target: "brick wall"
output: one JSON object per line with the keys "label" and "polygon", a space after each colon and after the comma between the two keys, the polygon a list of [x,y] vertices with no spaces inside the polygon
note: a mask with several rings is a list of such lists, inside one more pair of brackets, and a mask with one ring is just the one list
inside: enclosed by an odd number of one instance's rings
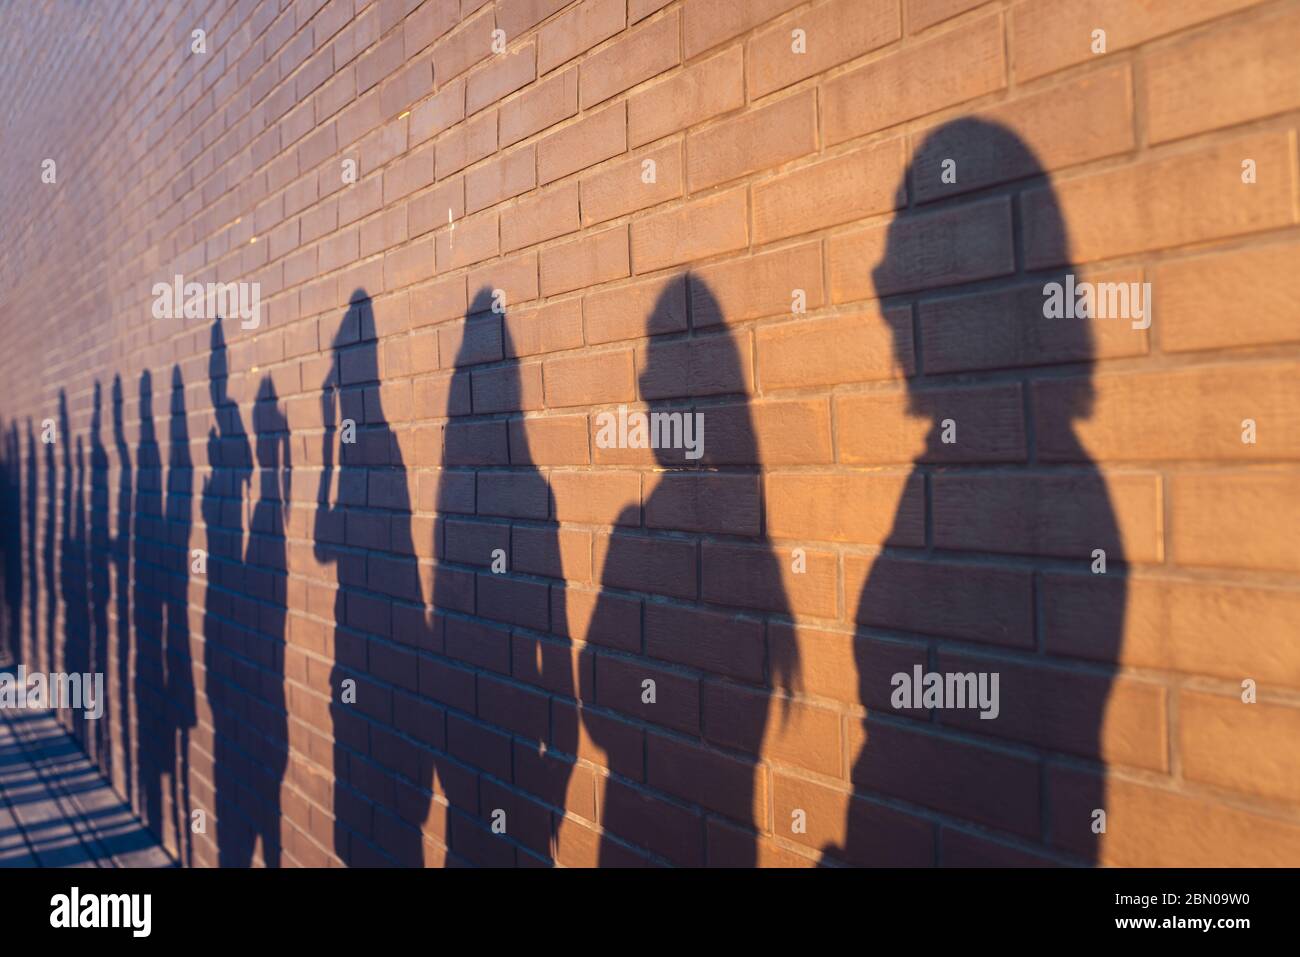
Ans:
{"label": "brick wall", "polygon": [[[6,635],[28,668],[106,673],[106,717],[68,723],[142,816],[188,864],[1292,864],[1300,862],[1300,166],[1300,3],[1288,0],[213,0],[10,4],[0,14],[0,310]],[[154,283],[257,282],[262,321],[153,318]],[[1044,284],[1151,283],[1154,320],[1044,317]],[[896,699],[893,674],[996,672],[998,717]],[[607,447],[599,427],[620,409],[701,416],[703,451]]]}

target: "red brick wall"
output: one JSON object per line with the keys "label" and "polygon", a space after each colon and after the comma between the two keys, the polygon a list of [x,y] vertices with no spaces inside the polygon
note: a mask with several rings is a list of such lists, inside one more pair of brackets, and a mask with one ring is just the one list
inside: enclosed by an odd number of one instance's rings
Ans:
{"label": "red brick wall", "polygon": [[[73,725],[114,782],[176,854],[192,864],[1223,864],[1300,863],[1300,166],[1300,4],[1291,0],[215,0],[81,4],[49,0],[0,13],[0,301],[6,634],[28,667],[107,673],[107,717]],[[152,318],[154,283],[259,282],[262,324]],[[999,674],[1000,713],[893,707],[891,677],[913,669]],[[1151,283],[1155,320],[1044,318],[1044,283],[1077,280]],[[618,409],[701,414],[704,454],[601,447],[597,416]]]}

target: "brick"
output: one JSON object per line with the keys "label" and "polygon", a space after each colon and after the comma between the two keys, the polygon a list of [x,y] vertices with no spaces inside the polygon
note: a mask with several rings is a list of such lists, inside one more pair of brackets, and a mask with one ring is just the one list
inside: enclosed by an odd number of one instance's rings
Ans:
{"label": "brick", "polygon": [[406,58],[411,59],[417,52],[426,48],[456,24],[458,11],[455,3],[441,2],[423,4],[410,13],[404,22],[403,28],[405,43],[404,49]]}
{"label": "brick", "polygon": [[437,178],[441,180],[466,167],[492,154],[498,147],[496,136],[497,130],[496,113],[484,113],[452,129],[450,133],[437,142],[436,163]]}
{"label": "brick", "polygon": [[647,777],[650,784],[668,793],[727,816],[736,821],[761,824],[767,820],[769,799],[766,775],[756,774],[753,764],[722,753],[652,733],[647,735]]}
{"label": "brick", "polygon": [[464,119],[466,115],[466,90],[464,81],[456,81],[442,87],[435,95],[417,104],[411,111],[409,133],[413,144],[435,136]]}
{"label": "brick", "polygon": [[[1207,130],[1221,128],[1300,107],[1300,69],[1291,53],[1295,36],[1300,35],[1300,15],[1295,11],[1279,11],[1276,17],[1248,21],[1213,30],[1159,51],[1146,63],[1152,142],[1159,142]],[[1222,77],[1222,82],[1206,82],[1210,76]]]}
{"label": "brick", "polygon": [[982,4],[983,0],[912,0],[905,6],[909,32],[917,32]]}
{"label": "brick", "polygon": [[498,3],[497,26],[506,32],[508,38],[512,40],[538,24],[566,5],[569,0],[502,0]]}
{"label": "brick", "polygon": [[459,276],[439,280],[412,291],[412,309],[413,327],[417,328],[448,319],[463,317],[467,310],[466,289],[464,276]]}
{"label": "brick", "polygon": [[696,547],[694,543],[661,535],[639,535],[617,532],[612,534],[598,534],[595,541],[595,566],[600,568],[602,585],[612,588],[622,588],[686,599],[694,599],[696,595]]}
{"label": "brick", "polygon": [[[1294,132],[1260,133],[1216,145],[1208,150],[1140,163],[1101,173],[1056,182],[1055,186],[1027,191],[1022,198],[1028,267],[1039,268],[1069,262],[1087,262],[1279,227],[1295,221],[1290,199],[1295,189]],[[1285,172],[1248,184],[1242,183],[1242,158],[1255,158],[1259,168]],[[1185,206],[1186,195],[1201,197],[1193,212]],[[1069,223],[1068,240],[1060,223]]]}
{"label": "brick", "polygon": [[634,513],[633,524],[640,525],[640,477],[637,472],[601,470],[589,472],[555,472],[550,475],[556,502],[557,517],[564,522],[599,524],[617,524],[621,511],[630,505]]}
{"label": "brick", "polygon": [[943,475],[934,477],[932,518],[935,544],[944,549],[991,551],[996,553],[1048,555],[1090,562],[1094,548],[1105,549],[1109,561],[1160,562],[1163,556],[1160,482],[1158,476],[1133,473],[1066,475],[1033,474],[989,475]]}
{"label": "brick", "polygon": [[961,742],[926,731],[910,730],[868,717],[868,724],[849,722],[849,751],[858,755],[851,772],[851,780],[871,790],[910,801],[1022,836],[1036,836],[1039,831],[1040,782],[1037,761]]}
{"label": "brick", "polygon": [[775,472],[768,475],[767,486],[768,528],[776,538],[917,546],[924,544],[924,492],[921,477],[898,473],[850,473]]}
{"label": "brick", "polygon": [[[920,144],[912,161],[912,188],[919,201],[923,202],[1074,166],[1088,161],[1131,151],[1135,144],[1132,82],[1129,67],[1124,65],[1090,73],[1076,80],[975,113],[972,117],[935,126],[918,136]],[[949,160],[956,162],[955,182],[944,183],[944,163]]]}
{"label": "brick", "polygon": [[472,213],[533,189],[536,184],[536,161],[534,148],[529,146],[495,158],[467,173],[465,177],[466,211]]}
{"label": "brick", "polygon": [[[752,97],[757,98],[829,69],[894,41],[900,37],[900,17],[898,1],[864,4],[852,0],[833,0],[828,3],[786,18],[759,32],[748,41],[748,70],[747,83]],[[805,51],[799,54],[793,50],[792,31],[797,28],[804,31]]]}
{"label": "brick", "polygon": [[357,91],[361,95],[398,69],[403,61],[403,37],[401,31],[397,31],[381,41],[377,47],[362,54],[356,62]]}
{"label": "brick", "polygon": [[499,224],[497,214],[492,211],[485,211],[455,223],[453,228],[438,231],[435,235],[437,248],[437,261],[439,271],[475,264],[496,256],[499,252]]}
{"label": "brick", "polygon": [[991,198],[964,206],[900,216],[891,223],[833,236],[828,243],[832,300],[841,302],[956,284],[1008,274],[1014,270],[1010,205],[1004,198]]}
{"label": "brick", "polygon": [[[583,225],[592,225],[682,196],[683,172],[680,144],[672,143],[659,148],[646,151],[625,161],[619,161],[581,178],[582,195],[581,202]],[[653,182],[645,182],[647,163],[653,163]]]}
{"label": "brick", "polygon": [[[1128,356],[1142,356],[1148,352],[1148,332],[1129,321],[1107,319],[1094,321],[1055,320],[1044,318],[1044,282],[923,302],[918,307],[919,327],[927,371],[935,373],[1026,367]],[[1142,273],[1135,268],[1116,271],[1076,271],[1076,281],[1095,283],[1142,283]]]}
{"label": "brick", "polygon": [[[1237,679],[1249,674],[1261,682],[1300,688],[1300,668],[1287,656],[1285,636],[1300,604],[1300,595],[1286,589],[1150,575],[1108,576],[1058,573],[1043,575],[1045,648],[1050,654],[1110,663]],[[1227,628],[1238,636],[1232,643],[1219,640]],[[1114,627],[1099,626],[1098,622],[1114,622]]]}
{"label": "brick", "polygon": [[492,34],[495,27],[494,8],[485,8],[462,22],[459,26],[436,42],[433,49],[433,63],[436,81],[440,87],[491,55]]}
{"label": "brick", "polygon": [[715,681],[704,681],[702,685],[702,700],[704,736],[712,742],[754,755],[762,754],[765,759],[776,763],[796,766],[833,777],[841,776],[842,746],[839,714],[831,709],[774,698],[766,691]]}
{"label": "brick", "polygon": [[764,675],[765,647],[762,623],[758,619],[666,603],[650,602],[645,605],[645,651],[652,657],[753,683],[762,682]]}
{"label": "brick", "polygon": [[[595,663],[597,694],[596,704],[639,718],[645,721],[688,733],[698,733],[700,718],[700,690],[698,680],[669,671],[640,659],[628,659],[599,654]],[[651,704],[645,701],[647,679],[654,682],[655,699]]]}
{"label": "brick", "polygon": [[1134,5],[1117,0],[1088,0],[1082,3],[1067,3],[1060,0],[1029,0],[1013,8],[1009,30],[1009,45],[1012,51],[1016,80],[1024,81],[1092,58],[1092,30],[1105,28],[1107,53],[1112,54],[1174,31],[1250,5],[1257,0],[1195,0],[1175,5],[1152,4]]}
{"label": "brick", "polygon": [[[772,622],[769,626],[769,640],[773,656],[798,662],[798,689],[801,696],[827,699],[854,707],[861,706],[871,709],[890,709],[893,689],[888,682],[868,680],[871,675],[892,675],[900,671],[911,673],[912,666],[927,660],[924,647],[894,640],[888,641],[823,628]],[[926,718],[928,713],[920,709],[895,709],[896,713]]]}
{"label": "brick", "polygon": [[813,242],[694,269],[690,273],[690,300],[694,324],[698,327],[794,313],[796,290],[803,290],[806,309],[816,309],[826,303],[822,277],[822,258],[820,244]]}
{"label": "brick", "polygon": [[[1001,16],[991,16],[892,53],[827,82],[823,89],[823,120],[826,143],[832,145],[1000,90],[1005,86],[1007,73],[1003,45],[1003,26]],[[928,81],[918,85],[913,78],[924,75]]]}
{"label": "brick", "polygon": [[515,308],[508,310],[504,321],[506,336],[506,357],[534,355],[580,347],[582,343],[582,325],[581,300],[576,297],[530,308]]}
{"label": "brick", "polygon": [[434,179],[434,147],[430,145],[412,152],[388,166],[384,171],[384,204],[391,204],[398,199],[433,183]]}
{"label": "brick", "polygon": [[[571,584],[566,587],[563,607],[555,609],[559,613],[553,618],[552,629],[561,635],[584,635],[589,643],[633,652],[640,648],[640,600],[624,598],[596,590],[575,588]],[[625,773],[638,779],[643,777],[640,745],[636,747],[635,767],[629,766]]]}
{"label": "brick", "polygon": [[754,242],[761,244],[843,223],[865,218],[897,208],[906,199],[902,185],[905,166],[905,145],[901,138],[804,167],[754,185]]}
{"label": "brick", "polygon": [[1300,474],[1291,469],[1187,473],[1173,476],[1170,481],[1170,548],[1172,560],[1179,565],[1261,569],[1295,572],[1300,566],[1300,550],[1287,530],[1293,529],[1299,502]]}
{"label": "brick", "polygon": [[756,333],[759,381],[764,389],[796,388],[901,377],[912,374],[914,367],[910,309],[896,307],[886,314],[875,310],[821,317],[794,322],[766,324],[759,327]]}
{"label": "brick", "polygon": [[1300,720],[1300,711],[1292,706],[1265,703],[1243,704],[1239,693],[1229,696],[1185,691],[1178,694],[1179,748],[1184,773],[1188,779],[1274,801],[1294,802],[1300,793],[1300,768],[1290,750],[1279,743],[1294,739]]}
{"label": "brick", "polygon": [[679,14],[675,12],[629,32],[626,36],[584,59],[579,66],[580,103],[584,110],[628,89],[677,65],[681,60]]}
{"label": "brick", "polygon": [[579,183],[571,181],[538,192],[501,211],[501,242],[503,251],[511,251],[576,231],[580,228],[579,209]]}
{"label": "brick", "polygon": [[412,236],[417,236],[439,227],[448,226],[465,216],[465,190],[463,177],[456,177],[420,194],[408,203],[408,225]]}
{"label": "brick", "polygon": [[793,572],[793,560],[788,550],[757,546],[727,544],[705,540],[702,548],[702,596],[705,601],[732,607],[769,611],[784,615],[798,614],[824,618],[835,618],[837,610],[837,576],[834,553],[805,547],[805,571]]}
{"label": "brick", "polygon": [[626,106],[620,101],[544,137],[538,144],[538,182],[543,185],[626,151]]}
{"label": "brick", "polygon": [[626,25],[625,0],[583,0],[577,6],[544,26],[539,32],[538,70],[542,74],[547,73],[588,49],[623,30]]}
{"label": "brick", "polygon": [[[1032,576],[1026,569],[880,557],[870,561],[862,556],[850,555],[845,557],[845,587],[849,602],[855,602],[854,620],[863,624],[926,635],[951,637],[1009,647],[1032,648],[1034,643]],[[927,595],[927,602],[916,602],[915,595]]]}
{"label": "brick", "polygon": [[1300,339],[1300,323],[1295,322],[1295,303],[1300,302],[1300,276],[1290,265],[1300,260],[1300,244],[1282,243],[1221,252],[1158,263],[1151,272],[1152,289],[1160,289],[1160,337],[1163,350],[1175,352],[1229,348],[1293,341]]}
{"label": "brick", "polygon": [[941,652],[937,666],[941,673],[968,674],[995,671],[999,674],[999,710],[996,720],[984,720],[977,709],[939,711],[942,723],[974,733],[981,733],[1104,762],[1110,766],[1138,767],[1168,772],[1169,732],[1166,722],[1168,705],[1166,689],[1158,685],[1112,675],[1084,674],[1074,670],[1023,664],[996,659]]}
{"label": "brick", "polygon": [[474,114],[513,92],[533,82],[536,78],[536,43],[529,43],[512,51],[494,56],[493,60],[482,69],[470,74],[466,82],[465,99],[465,110],[468,115]]}
{"label": "brick", "polygon": [[722,474],[708,475],[664,474],[653,484],[647,483],[644,511],[645,527],[658,529],[758,536],[760,523],[759,486],[757,476]]}
{"label": "brick", "polygon": [[797,5],[799,0],[689,0],[684,6],[685,57],[690,60],[698,53],[726,40],[739,35]]}
{"label": "brick", "polygon": [[686,290],[685,276],[675,276],[670,278],[636,282],[590,293],[583,298],[582,312],[585,320],[586,342],[594,344],[682,331],[687,327]]}
{"label": "brick", "polygon": [[522,462],[540,465],[583,465],[589,461],[586,416],[562,416],[511,421],[510,426],[510,456],[512,462]]}
{"label": "brick", "polygon": [[[1246,365],[1220,365],[1126,375],[1102,375],[1035,383],[1031,390],[1040,456],[1049,461],[1241,460],[1260,458],[1261,452],[1274,460],[1300,457],[1300,423],[1296,423],[1300,386],[1295,363],[1268,362]],[[1254,418],[1259,428],[1257,445],[1242,442],[1244,418]],[[1130,415],[1135,401],[1142,402],[1143,416]]]}
{"label": "brick", "polygon": [[578,109],[578,73],[576,68],[554,75],[538,83],[519,95],[503,102],[499,110],[500,143],[503,148],[534,134],[576,114]]}
{"label": "brick", "polygon": [[742,248],[748,245],[747,198],[745,189],[741,186],[671,210],[636,220],[631,225],[632,260],[637,274],[648,272]]}
{"label": "brick", "polygon": [[540,255],[541,289],[543,295],[548,296],[624,277],[630,275],[627,233],[626,226],[617,226],[573,241],[543,248]]}
{"label": "brick", "polygon": [[[773,774],[774,819],[777,823],[777,834],[849,864],[880,866],[928,866],[933,863],[936,851],[934,825],[920,817],[906,814],[854,795],[846,790],[837,790],[809,780],[777,772]],[[797,812],[806,824],[800,831],[791,827]]]}
{"label": "brick", "polygon": [[816,93],[811,90],[795,94],[688,135],[686,141],[686,166],[689,191],[693,192],[728,181],[757,170],[776,166],[811,152],[817,148]]}
{"label": "brick", "polygon": [[[1243,866],[1280,866],[1300,852],[1300,826],[1193,795],[1176,794],[1171,791],[1109,776],[1104,780],[1090,773],[1058,767],[1049,771],[1047,791],[1053,810],[1049,841],[1088,860],[1115,867],[1141,863],[1163,867]],[[1094,835],[1091,828],[1093,809],[1101,807],[1108,813],[1106,834]]]}
{"label": "brick", "polygon": [[698,867],[703,865],[702,817],[698,811],[684,809],[655,796],[650,792],[628,786],[610,778],[606,784],[601,807],[602,823],[609,832],[643,847],[677,865]]}
{"label": "brick", "polygon": [[[844,464],[867,465],[919,462],[954,463],[963,462],[1026,462],[1027,451],[1023,393],[1019,383],[1010,385],[928,390],[894,390],[842,395],[836,399],[835,417],[839,425],[839,458]],[[954,424],[956,441],[951,444],[935,440],[937,430],[949,419]],[[909,413],[925,409],[925,419]]]}
{"label": "brick", "polygon": [[735,46],[630,96],[627,102],[629,144],[634,149],[644,144],[744,106],[743,52],[741,46]]}
{"label": "brick", "polygon": [[548,408],[632,401],[635,397],[633,356],[630,349],[550,359],[543,362],[546,402]]}
{"label": "brick", "polygon": [[654,340],[647,346],[638,347],[636,357],[641,398],[651,401],[667,398],[694,397],[732,393],[746,393],[752,391],[752,348],[748,337],[723,334],[669,342]]}

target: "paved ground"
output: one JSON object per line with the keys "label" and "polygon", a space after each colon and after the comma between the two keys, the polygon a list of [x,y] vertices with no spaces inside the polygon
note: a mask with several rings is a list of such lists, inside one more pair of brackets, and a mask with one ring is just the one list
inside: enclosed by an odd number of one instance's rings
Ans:
{"label": "paved ground", "polygon": [[171,867],[174,863],[49,712],[0,708],[0,867]]}

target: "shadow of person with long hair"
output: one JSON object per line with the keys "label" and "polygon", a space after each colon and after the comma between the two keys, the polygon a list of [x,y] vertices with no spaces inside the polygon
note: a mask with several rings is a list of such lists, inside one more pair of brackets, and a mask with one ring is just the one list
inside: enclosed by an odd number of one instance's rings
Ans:
{"label": "shadow of person with long hair", "polygon": [[[765,747],[773,730],[781,728],[800,678],[797,645],[771,640],[769,624],[789,620],[791,612],[780,563],[768,540],[762,514],[762,462],[749,398],[754,388],[750,366],[707,283],[690,275],[690,336],[655,335],[660,330],[682,327],[683,281],[669,282],[646,322],[648,341],[638,349],[639,398],[648,404],[648,431],[638,436],[629,412],[626,446],[653,447],[654,473],[642,473],[642,500],[625,506],[602,548],[601,592],[586,635],[582,668],[582,721],[587,736],[604,752],[607,777],[599,810],[603,833],[598,860],[602,866],[643,863],[623,842],[639,845],[674,864],[751,867],[758,861],[760,837],[772,830],[767,816]],[[648,767],[651,786],[716,813],[702,836],[697,818],[676,813],[669,803],[644,791]],[[605,418],[594,443],[599,449],[623,446],[622,427]],[[696,566],[699,535],[712,536],[697,578]],[[646,593],[643,635],[637,625],[639,593]],[[642,732],[629,718],[649,724]]]}
{"label": "shadow of person with long hair", "polygon": [[161,742],[166,738],[166,710],[163,698],[163,631],[160,553],[158,545],[163,536],[162,499],[163,466],[153,417],[151,373],[147,370],[141,374],[139,389],[139,432],[136,459],[133,535],[132,617],[135,639],[135,655],[130,692],[135,708],[138,809],[145,825],[156,835],[163,835]]}
{"label": "shadow of person with long hair", "polygon": [[265,376],[259,385],[253,415],[259,496],[252,510],[244,560],[243,598],[256,603],[255,626],[245,637],[246,673],[255,668],[259,679],[245,687],[258,689],[241,708],[248,727],[240,737],[250,755],[253,772],[248,783],[256,799],[249,811],[255,836],[261,836],[263,861],[266,867],[279,867],[281,847],[280,816],[281,788],[288,763],[288,718],[284,686],[287,609],[287,523],[291,491],[291,449],[288,425],[270,376]]}
{"label": "shadow of person with long hair", "polygon": [[[27,528],[25,565],[27,586],[26,591],[28,607],[28,628],[32,667],[37,667],[40,658],[39,605],[39,572],[37,552],[38,524],[38,461],[35,432],[32,421],[29,417],[26,423],[26,440],[27,447],[25,481],[25,507]],[[28,656],[23,652],[24,661]]]}
{"label": "shadow of person with long hair", "polygon": [[55,432],[51,441],[49,431],[50,422],[42,422],[41,440],[44,446],[45,484],[45,509],[42,554],[42,562],[44,573],[43,601],[45,616],[45,634],[43,668],[46,673],[57,671],[56,656],[57,629],[56,622],[60,589],[56,569],[56,536],[58,497],[58,479],[55,455],[55,445],[60,441],[66,441],[66,436]]}
{"label": "shadow of person with long hair", "polygon": [[[492,287],[477,289],[465,314],[447,391],[433,539],[435,564],[432,588],[434,649],[447,660],[433,659],[428,671],[437,680],[421,690],[445,705],[446,741],[434,743],[435,773],[432,784],[443,820],[434,813],[426,830],[434,831],[437,863],[516,864],[515,840],[545,862],[554,858],[557,827],[563,815],[576,738],[574,664],[564,608],[565,574],[548,481],[534,462],[525,413],[541,408],[540,366],[529,367],[532,377],[526,384],[503,307],[495,305]],[[516,805],[523,799],[491,777],[510,782],[510,760],[527,765],[546,806],[549,828],[523,827],[519,822],[536,820],[537,806]],[[512,731],[514,758],[489,764],[475,759],[475,717]],[[502,677],[480,676],[477,712],[468,664],[498,672]],[[488,771],[481,781],[475,765]]]}
{"label": "shadow of person with long hair", "polygon": [[121,762],[117,764],[112,780],[130,806],[135,807],[135,783],[132,710],[130,695],[131,640],[131,561],[132,555],[131,526],[133,511],[134,466],[125,430],[125,401],[121,377],[115,374],[112,389],[114,443],[118,459],[117,530],[112,542],[112,560],[114,567],[116,646],[115,654],[116,670],[115,682],[106,675],[106,682],[116,684],[118,734],[121,746]]}
{"label": "shadow of person with long hair", "polygon": [[65,584],[64,669],[70,675],[80,675],[81,697],[81,707],[72,708],[69,717],[70,731],[85,751],[93,752],[93,744],[90,739],[96,724],[88,722],[87,715],[103,702],[96,700],[91,669],[89,568],[87,555],[86,464],[84,436],[76,436],[75,481],[71,517],[72,527],[65,542],[70,551],[63,567],[70,580]]}
{"label": "shadow of person with long hair", "polygon": [[251,801],[241,791],[252,772],[252,762],[243,745],[251,739],[248,722],[250,716],[241,687],[245,681],[239,652],[245,644],[241,597],[244,585],[244,523],[253,470],[251,449],[238,404],[228,394],[229,360],[220,318],[212,323],[208,383],[214,422],[207,435],[208,473],[202,485],[200,505],[206,540],[203,624],[204,692],[213,720],[213,782],[219,866],[248,867],[253,860],[257,834],[248,817]]}
{"label": "shadow of person with long hair", "polygon": [[330,676],[334,787],[334,854],[347,866],[418,865],[424,860],[419,826],[428,807],[427,789],[420,786],[432,776],[431,761],[417,742],[438,730],[416,707],[419,677],[414,651],[427,646],[428,638],[423,590],[412,535],[412,513],[407,473],[399,443],[384,413],[372,303],[364,289],[356,289],[331,343],[332,363],[322,383],[322,470],[317,495],[313,539],[317,561],[334,566],[337,582],[334,611],[334,662]]}
{"label": "shadow of person with long hair", "polygon": [[22,464],[21,440],[17,424],[11,422],[5,433],[3,484],[4,491],[3,506],[5,519],[3,528],[5,604],[7,609],[5,623],[5,656],[14,667],[23,663],[22,633],[23,629],[24,559]]}
{"label": "shadow of person with long hair", "polygon": [[[856,793],[917,803],[957,820],[941,827],[941,864],[1037,864],[1048,860],[1033,848],[1054,843],[1087,861],[1094,860],[1091,810],[1106,807],[1103,776],[1079,773],[1068,809],[1041,790],[1055,755],[1103,769],[1112,745],[1103,736],[1107,696],[1122,640],[1126,559],[1106,483],[1071,427],[1091,415],[1094,319],[1044,318],[1047,287],[1070,271],[1066,226],[1035,154],[1015,133],[995,123],[965,118],[932,131],[918,148],[899,192],[900,208],[908,196],[939,200],[970,189],[943,181],[943,163],[953,158],[962,184],[995,185],[990,195],[903,209],[888,226],[883,256],[872,271],[872,286],[892,335],[898,367],[907,370],[906,409],[924,435],[884,547],[866,572],[854,619],[862,630],[855,643],[859,698],[866,714],[849,743],[858,750],[850,775]],[[1034,577],[1066,587],[1091,587],[1096,549],[1104,549],[1106,599],[1088,610],[1089,646],[1081,652],[1052,647],[1054,636],[1041,633],[1031,576],[1014,558],[1032,557],[1053,566]],[[996,376],[1005,415],[981,414],[971,372],[1068,363],[1067,404],[1045,415],[1033,385]],[[843,845],[824,848],[828,858],[859,864],[878,863],[895,842],[867,799],[851,800]],[[904,693],[917,672],[985,677],[993,697],[935,709],[918,686]],[[1088,671],[1054,672],[1044,652],[1092,659]],[[1019,746],[1018,755],[949,738],[953,730]],[[1040,441],[1026,441],[1023,410],[1031,403]],[[1029,268],[1051,250],[1063,251],[1050,271]],[[1034,190],[1035,221],[1023,223],[1029,190]],[[936,285],[958,287],[912,304]]]}
{"label": "shadow of person with long hair", "polygon": [[189,732],[197,723],[189,615],[190,541],[193,522],[193,499],[194,477],[183,379],[179,366],[172,367],[168,463],[164,512],[166,524],[164,559],[164,610],[166,616],[163,653],[165,700],[168,717],[163,754],[170,786],[168,800],[177,855],[187,866],[193,863],[190,823]]}
{"label": "shadow of person with long hair", "polygon": [[102,437],[103,419],[103,392],[100,382],[96,381],[93,388],[90,446],[91,503],[89,512],[91,621],[91,639],[90,662],[92,671],[103,676],[104,697],[101,714],[96,723],[91,754],[100,770],[111,779],[113,766],[111,750],[112,734],[112,702],[109,690],[109,647],[110,643],[109,604],[111,597],[111,552],[108,489],[109,459]]}
{"label": "shadow of person with long hair", "polygon": [[74,480],[72,451],[73,444],[66,392],[62,387],[59,391],[58,442],[62,449],[63,467],[61,484],[61,502],[57,566],[59,586],[50,596],[52,604],[62,603],[62,616],[51,644],[51,670],[69,670],[68,659],[71,618],[75,617],[75,604],[73,592],[77,575],[74,568],[73,489]]}

